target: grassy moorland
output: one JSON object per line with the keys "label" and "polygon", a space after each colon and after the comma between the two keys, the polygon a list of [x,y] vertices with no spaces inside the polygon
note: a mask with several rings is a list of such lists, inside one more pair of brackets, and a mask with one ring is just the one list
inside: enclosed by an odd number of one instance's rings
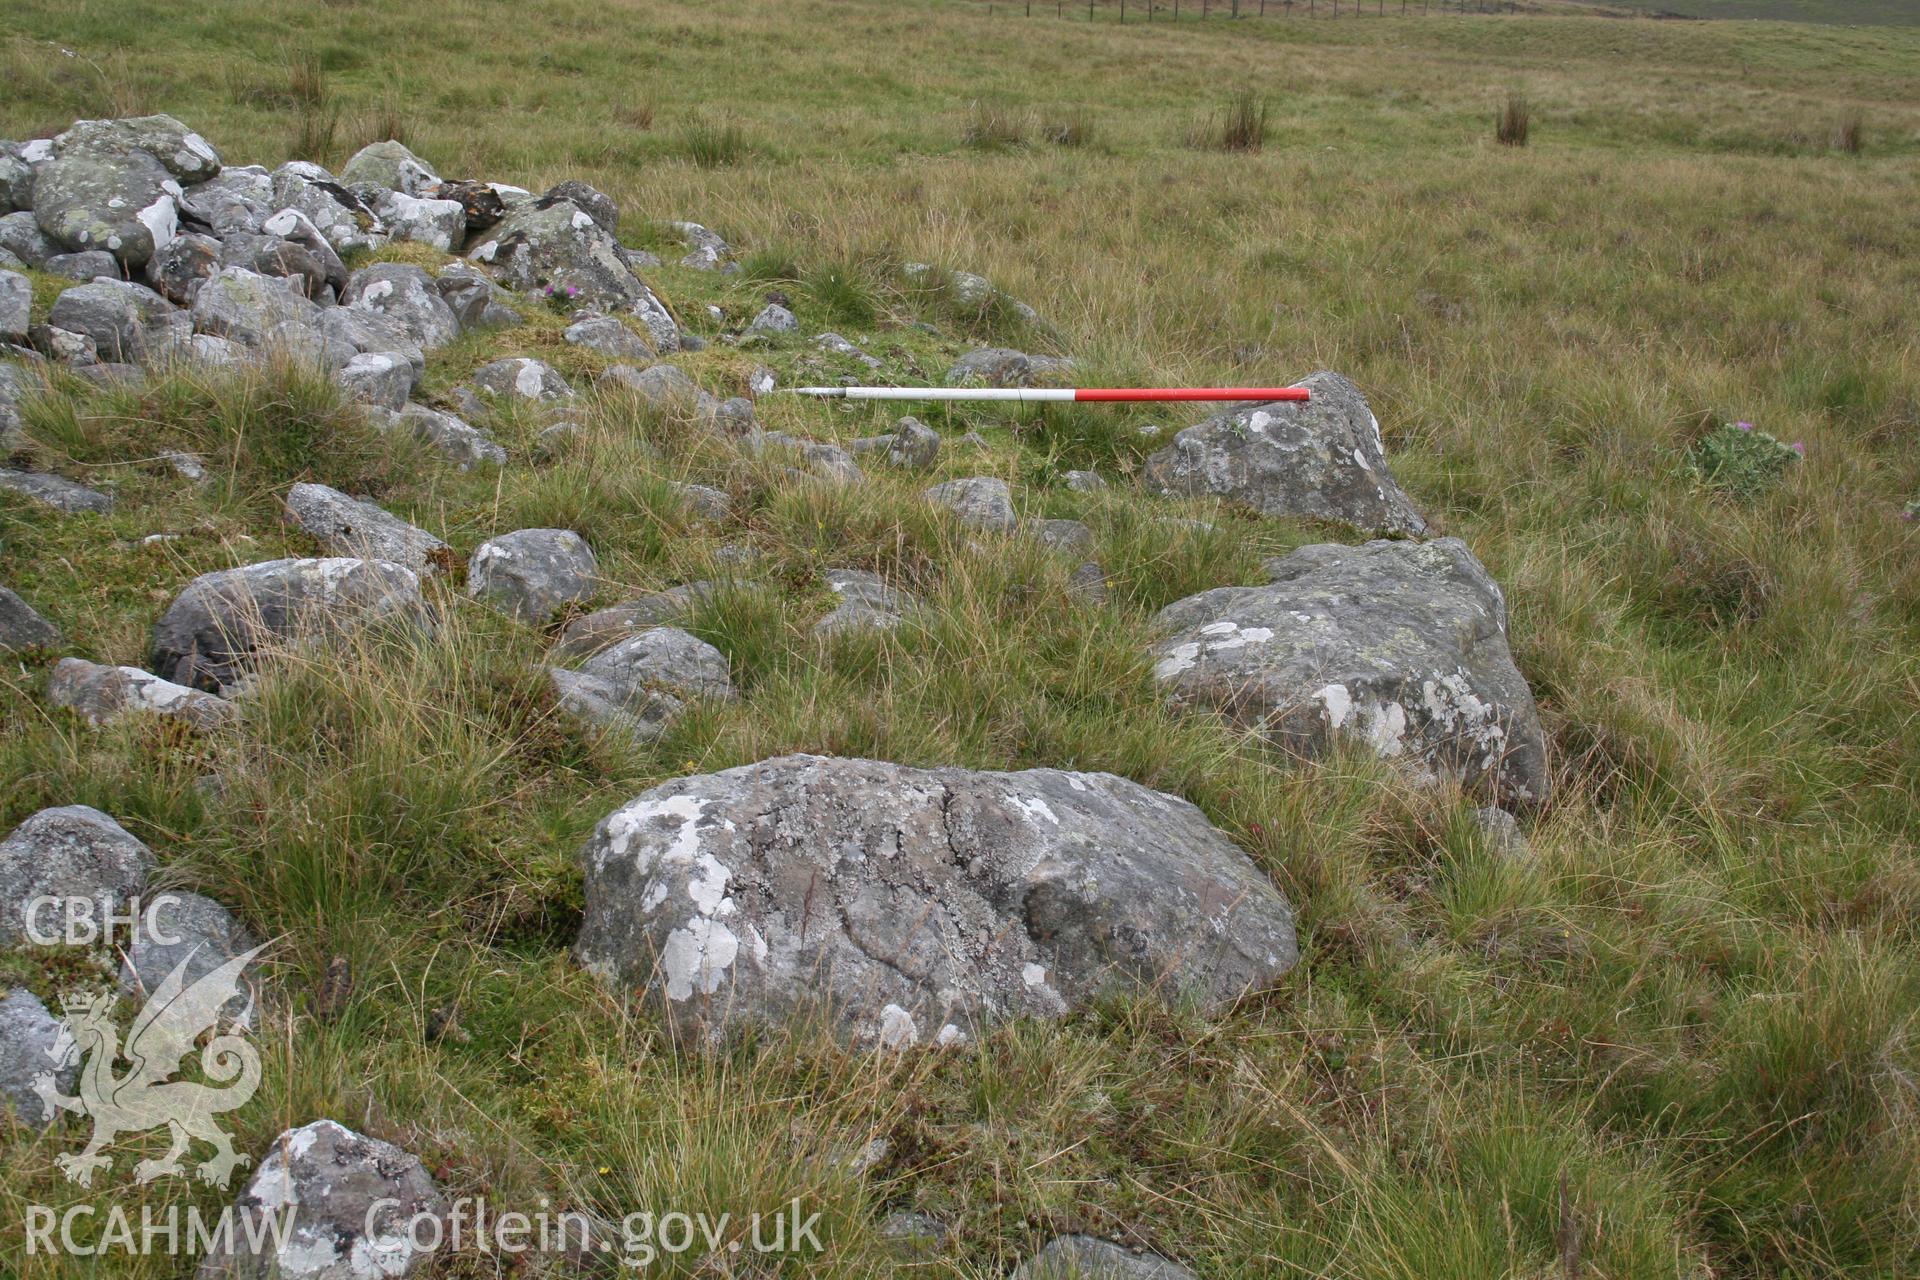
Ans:
{"label": "grassy moorland", "polygon": [[[1507,590],[1517,660],[1541,700],[1559,785],[1522,862],[1485,847],[1460,796],[1413,787],[1370,759],[1284,760],[1211,720],[1167,713],[1143,657],[1153,610],[1199,588],[1258,579],[1263,554],[1338,533],[1141,497],[1128,483],[1166,416],[1117,410],[923,415],[950,436],[939,472],[840,490],[793,483],[681,426],[605,401],[576,453],[539,461],[532,418],[497,424],[510,466],[465,476],[375,435],[310,377],[166,378],[137,393],[66,385],[31,411],[34,461],[117,492],[113,514],[59,519],[0,495],[0,578],[61,622],[73,653],[140,664],[152,620],[195,573],[315,548],[279,519],[279,495],[301,478],[367,494],[467,552],[497,531],[566,525],[594,544],[614,598],[701,577],[730,583],[691,625],[727,653],[743,696],[638,751],[558,717],[537,668],[549,639],[436,588],[447,619],[434,637],[285,655],[232,729],[194,739],[133,722],[95,731],[45,705],[41,660],[0,668],[0,830],[46,804],[96,804],[155,847],[172,882],[210,892],[279,944],[266,1085],[238,1119],[244,1150],[323,1113],[418,1151],[450,1190],[517,1203],[750,1211],[799,1199],[827,1211],[831,1248],[779,1272],[862,1277],[894,1267],[875,1224],[901,1207],[939,1216],[952,1234],[906,1274],[994,1277],[1056,1230],[1087,1230],[1162,1250],[1208,1277],[1886,1277],[1920,1270],[1920,530],[1902,511],[1919,494],[1920,34],[1899,30],[1528,16],[1127,26],[868,0],[669,5],[646,0],[0,3],[0,136],[51,132],[78,116],[170,111],[242,162],[339,161],[392,133],[447,172],[541,186],[578,176],[619,198],[631,243],[656,241],[649,219],[698,218],[744,249],[740,278],[662,268],[653,282],[697,332],[743,321],[777,287],[811,332],[839,329],[912,380],[983,337],[1074,354],[1096,380],[1271,380],[1333,367],[1368,391],[1398,476],[1442,531],[1466,538]],[[649,784],[798,750],[975,766],[1105,768],[1193,799],[1257,858],[1300,909],[1304,960],[1287,984],[1211,1021],[1141,1001],[1054,1026],[1011,1026],[962,1053],[876,1060],[799,1032],[702,1057],[605,995],[568,961],[582,890],[572,859],[593,822]],[[1013,480],[1027,510],[1089,521],[1115,589],[1108,607],[1069,605],[1063,567],[1021,546],[973,547],[917,498],[932,480],[985,471]],[[18,1250],[23,1205],[80,1198],[51,1165],[83,1135],[0,1133],[0,1271],[36,1278],[73,1272]],[[812,636],[828,564],[879,568],[928,603],[920,626],[823,648]],[[1734,418],[1806,447],[1776,488],[1741,503],[1688,478],[1688,444]],[[530,305],[528,325],[437,353],[430,394],[499,354],[535,354],[587,376],[599,360],[559,342],[559,318]],[[789,382],[851,372],[802,344],[675,357],[702,384],[732,394],[760,359]],[[1047,329],[904,285],[901,261],[975,270],[1039,309]],[[880,415],[765,400],[763,422],[836,440],[873,433]],[[662,482],[689,477],[730,488],[741,518],[721,529],[693,522]],[[1266,104],[1265,146],[1233,153],[1208,145],[1238,91]],[[0,972],[50,995],[74,974],[35,953],[0,957]],[[1492,116],[1511,91],[1531,102],[1531,146],[1495,147]],[[199,488],[147,460],[184,447],[215,463]],[[168,1179],[139,1194],[219,1206],[222,1195]],[[746,541],[763,554],[750,572],[718,565],[715,548]],[[1085,495],[1053,481],[1085,465],[1115,484]],[[153,1258],[100,1271],[172,1277],[184,1264]],[[496,1275],[500,1260],[467,1256],[445,1274]],[[879,1136],[888,1153],[869,1169],[843,1158]],[[1214,532],[1156,523],[1155,514],[1206,514]],[[679,1273],[757,1275],[723,1256]],[[1829,145],[1857,117],[1859,154]]]}

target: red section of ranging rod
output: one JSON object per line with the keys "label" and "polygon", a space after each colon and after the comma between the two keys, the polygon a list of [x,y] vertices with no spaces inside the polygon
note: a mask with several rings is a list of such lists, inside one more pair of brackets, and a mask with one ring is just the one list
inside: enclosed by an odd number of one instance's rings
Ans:
{"label": "red section of ranging rod", "polygon": [[1280,388],[1081,388],[1074,390],[1074,400],[1082,401],[1308,401],[1311,395],[1306,388],[1286,387]]}

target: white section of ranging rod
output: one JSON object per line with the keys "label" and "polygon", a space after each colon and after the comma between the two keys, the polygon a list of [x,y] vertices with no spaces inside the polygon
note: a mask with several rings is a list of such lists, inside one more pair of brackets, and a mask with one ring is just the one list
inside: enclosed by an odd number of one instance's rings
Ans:
{"label": "white section of ranging rod", "polygon": [[926,401],[1061,402],[1070,402],[1076,399],[1075,389],[1039,388],[908,388],[898,387],[836,386],[832,387],[797,387],[788,389],[794,394],[827,398],[882,401],[913,400]]}

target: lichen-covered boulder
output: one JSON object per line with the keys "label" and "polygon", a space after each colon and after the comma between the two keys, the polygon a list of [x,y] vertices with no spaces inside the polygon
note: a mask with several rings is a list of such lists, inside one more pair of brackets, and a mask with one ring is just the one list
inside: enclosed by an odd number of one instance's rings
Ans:
{"label": "lichen-covered boulder", "polygon": [[597,560],[588,544],[577,533],[565,529],[539,528],[514,531],[483,542],[471,556],[468,572],[469,594],[527,622],[543,622],[560,606],[590,597],[599,585]]}
{"label": "lichen-covered boulder", "polygon": [[1193,1271],[1151,1252],[1136,1253],[1108,1241],[1082,1235],[1056,1236],[1038,1253],[1015,1269],[1009,1280],[1198,1280]]}
{"label": "lichen-covered boulder", "polygon": [[207,140],[174,117],[163,114],[144,117],[77,121],[52,141],[56,156],[76,150],[89,150],[113,154],[140,151],[154,158],[180,183],[199,183],[215,177],[221,170],[221,157]]}
{"label": "lichen-covered boulder", "polygon": [[300,483],[293,486],[284,501],[290,518],[299,528],[323,544],[331,554],[378,560],[406,567],[424,578],[443,569],[451,551],[441,539],[404,521],[371,502],[361,501],[322,484]]}
{"label": "lichen-covered boulder", "polygon": [[419,373],[405,352],[355,353],[335,374],[335,381],[350,398],[394,412],[406,406]]}
{"label": "lichen-covered boulder", "polygon": [[[196,1273],[197,1280],[405,1280],[430,1259],[432,1253],[415,1242],[443,1241],[447,1235],[448,1201],[419,1159],[392,1144],[358,1134],[335,1121],[324,1119],[282,1133],[263,1155],[253,1179],[233,1208],[236,1230],[219,1233]],[[248,1232],[242,1224],[280,1223],[291,1217],[287,1230]]]}
{"label": "lichen-covered boulder", "polygon": [[659,625],[622,639],[595,654],[577,671],[558,668],[549,669],[561,706],[594,722],[624,729],[643,742],[657,738],[693,698],[734,699],[728,660],[718,649],[677,627]]}
{"label": "lichen-covered boulder", "polygon": [[[193,300],[192,315],[196,332],[225,338],[241,346],[257,349],[285,348],[301,354],[310,350],[312,344],[323,340],[319,329],[321,308],[284,281],[241,268],[225,266],[218,275],[202,283]],[[337,367],[351,357],[353,350],[349,345],[339,352],[337,364],[331,355],[323,355],[326,367]]]}
{"label": "lichen-covered boulder", "polygon": [[68,656],[57,663],[48,679],[48,698],[54,705],[70,709],[94,724],[103,724],[126,714],[142,712],[178,720],[202,732],[215,729],[236,712],[235,705],[206,692],[177,684],[135,667],[103,665]]}
{"label": "lichen-covered boulder", "polygon": [[59,931],[67,900],[89,900],[97,917],[112,909],[124,911],[127,901],[141,894],[155,862],[148,848],[107,814],[88,806],[73,805],[43,809],[24,820],[0,844],[0,947],[19,945],[30,938],[30,929],[40,932]]}
{"label": "lichen-covered boulder", "polygon": [[[312,220],[297,209],[284,208],[267,217],[261,225],[261,233],[287,243],[277,251],[284,261],[291,262],[290,248],[302,249],[310,266],[303,264],[300,273],[309,277],[313,282],[306,292],[316,300],[323,300],[323,290],[331,290],[335,301],[345,292],[349,279],[348,273],[338,253]],[[264,273],[286,275],[295,274],[289,269]]]}
{"label": "lichen-covered boulder", "polygon": [[872,571],[849,568],[829,568],[822,573],[826,584],[841,602],[830,612],[819,619],[813,627],[815,634],[825,636],[865,629],[889,630],[901,624],[904,614],[917,607],[917,601],[909,594],[892,586]]}
{"label": "lichen-covered boulder", "polygon": [[14,271],[0,269],[0,340],[17,343],[24,340],[31,325],[32,283],[27,277]]}
{"label": "lichen-covered boulder", "polygon": [[482,391],[505,399],[533,403],[553,402],[573,398],[576,393],[559,372],[544,361],[527,357],[509,357],[483,365],[473,374],[473,383]]}
{"label": "lichen-covered boulder", "polygon": [[269,642],[321,635],[379,620],[426,621],[418,574],[402,566],[369,558],[286,558],[214,572],[195,578],[167,609],[153,629],[152,669],[173,682],[213,691],[235,682],[256,650]]}
{"label": "lichen-covered boulder", "polygon": [[70,251],[106,250],[129,270],[137,270],[177,235],[180,185],[159,160],[141,150],[111,151],[82,146],[64,150],[37,171],[34,187],[34,218],[49,238]]}
{"label": "lichen-covered boulder", "polygon": [[[184,981],[189,985],[259,944],[223,905],[197,893],[168,892],[148,895],[141,927],[134,930],[125,948],[119,972],[119,985],[127,995],[141,1001],[155,991],[177,967],[184,965]],[[242,973],[245,990],[232,997],[225,1010],[229,1018],[239,1019],[259,993],[258,959]]]}
{"label": "lichen-covered boulder", "polygon": [[385,140],[368,144],[347,161],[339,173],[339,182],[355,188],[369,187],[402,192],[410,196],[421,196],[442,182],[428,164],[397,140]]}
{"label": "lichen-covered boulder", "polygon": [[650,346],[616,317],[590,314],[576,319],[562,334],[566,342],[592,350],[616,359],[650,359],[653,353]]}
{"label": "lichen-covered boulder", "polygon": [[503,465],[508,458],[505,449],[486,433],[456,416],[420,404],[410,403],[387,418],[383,431],[403,430],[429,445],[464,471],[483,465]]}
{"label": "lichen-covered boulder", "polygon": [[1017,525],[1017,519],[1009,487],[1004,481],[994,477],[970,477],[946,482],[931,487],[923,494],[928,500],[950,509],[963,524],[990,531],[1010,531]]}
{"label": "lichen-covered boulder", "polygon": [[42,231],[31,211],[20,211],[0,217],[0,249],[13,254],[29,267],[40,267],[52,256],[60,252],[61,246]]}
{"label": "lichen-covered boulder", "polygon": [[341,299],[343,306],[377,313],[403,326],[421,348],[431,351],[459,337],[459,322],[436,288],[433,278],[420,267],[398,263],[378,263],[352,273]]}
{"label": "lichen-covered boulder", "polygon": [[1550,784],[1543,733],[1529,686],[1513,663],[1507,640],[1507,613],[1502,592],[1464,543],[1449,537],[1425,544],[1379,540],[1356,547],[1331,544],[1308,546],[1270,563],[1276,579],[1270,586],[1218,588],[1175,602],[1160,613],[1155,674],[1175,704],[1208,706],[1296,751],[1315,754],[1337,735],[1361,741],[1384,758],[1404,759],[1423,774],[1455,779],[1507,805],[1537,806],[1547,799]]}
{"label": "lichen-covered boulder", "polygon": [[274,205],[279,209],[292,208],[309,219],[338,254],[377,248],[386,242],[385,227],[361,198],[322,167],[305,161],[291,161],[272,173]]}
{"label": "lichen-covered boulder", "polygon": [[584,657],[599,651],[646,628],[680,620],[713,596],[712,583],[697,581],[600,609],[573,619],[564,627],[554,649],[556,657]]}
{"label": "lichen-covered boulder", "polygon": [[1312,393],[1309,403],[1277,402],[1235,408],[1179,432],[1172,444],[1150,456],[1143,469],[1148,490],[1167,496],[1219,496],[1268,516],[1304,517],[1345,523],[1367,532],[1418,536],[1426,533],[1426,522],[1389,472],[1378,422],[1355,385],[1336,373],[1318,372],[1299,383]]}
{"label": "lichen-covered boulder", "polygon": [[1148,988],[1213,1009],[1279,978],[1297,959],[1292,912],[1266,876],[1191,804],[1112,775],[1041,769],[1010,773],[918,769],[869,760],[789,756],[719,773],[681,778],[646,792],[601,821],[584,849],[586,914],[576,953],[592,972],[619,991],[643,988],[684,1031],[701,1036],[823,1011],[854,1041],[899,1048],[918,1042],[948,1044],[1001,1017],[1065,1015],[1106,993]]}
{"label": "lichen-covered boulder", "polygon": [[175,313],[175,307],[152,289],[126,281],[100,279],[63,290],[49,312],[50,325],[91,338],[100,359],[117,362],[133,362],[145,356],[147,344],[143,338],[145,327]]}
{"label": "lichen-covered boulder", "polygon": [[217,274],[221,266],[222,244],[213,237],[196,233],[185,233],[151,256],[144,270],[144,278],[156,293],[177,306],[190,306],[203,283]]}
{"label": "lichen-covered boulder", "polygon": [[1071,362],[1061,358],[1030,354],[1007,348],[982,348],[967,352],[948,372],[947,379],[951,383],[1010,388],[1046,385],[1060,377],[1071,368]]}
{"label": "lichen-covered boulder", "polygon": [[551,286],[560,291],[572,287],[579,304],[607,311],[622,311],[638,316],[651,334],[656,352],[667,353],[680,349],[680,334],[672,315],[626,263],[613,236],[584,209],[567,199],[541,200],[512,211],[487,232],[483,241],[469,249],[468,260],[491,267],[503,283],[518,291],[532,294]]}
{"label": "lichen-covered boulder", "polygon": [[215,237],[223,240],[232,233],[258,233],[266,219],[283,206],[275,199],[272,174],[260,166],[236,166],[224,168],[214,177],[185,188],[178,203],[181,214],[190,222],[204,227]]}
{"label": "lichen-covered boulder", "polygon": [[442,251],[451,251],[465,239],[466,226],[464,209],[458,201],[433,199],[411,195],[400,191],[387,191],[380,194],[373,202],[373,210],[393,239],[425,244]]}

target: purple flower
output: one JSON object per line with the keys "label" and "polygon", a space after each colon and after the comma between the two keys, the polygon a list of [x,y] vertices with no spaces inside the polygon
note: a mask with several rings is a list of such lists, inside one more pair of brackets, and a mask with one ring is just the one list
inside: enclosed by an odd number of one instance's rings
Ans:
{"label": "purple flower", "polygon": [[1753,424],[1745,421],[1741,421],[1734,424],[1738,429],[1744,432],[1749,432],[1753,430]]}
{"label": "purple flower", "polygon": [[1799,455],[1804,456],[1806,451],[1804,442],[1796,441],[1790,447]]}

